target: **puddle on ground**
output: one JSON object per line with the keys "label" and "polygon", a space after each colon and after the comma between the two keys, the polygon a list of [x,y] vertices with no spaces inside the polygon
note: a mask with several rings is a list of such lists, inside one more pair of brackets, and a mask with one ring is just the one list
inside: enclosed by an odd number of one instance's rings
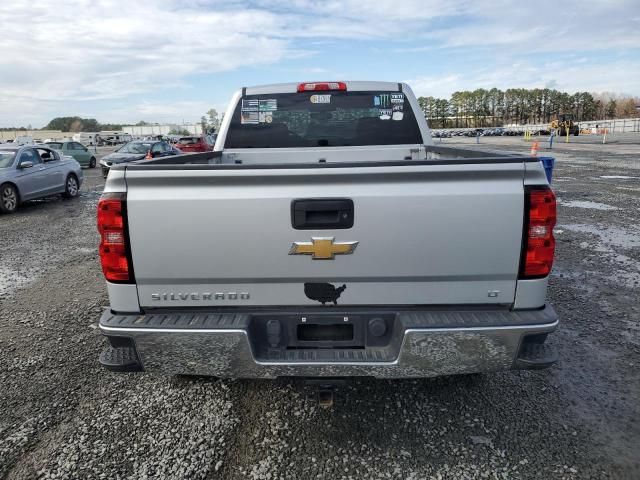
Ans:
{"label": "puddle on ground", "polygon": [[629,187],[619,186],[615,186],[616,189],[628,191],[632,191],[637,192],[635,191],[640,191],[640,187]]}
{"label": "puddle on ground", "polygon": [[600,176],[600,178],[607,179],[640,179],[640,177],[631,176],[615,175],[603,175],[605,176]]}
{"label": "puddle on ground", "polygon": [[629,288],[640,288],[640,273],[636,272],[625,272],[619,271],[607,277],[615,283],[621,284]]}
{"label": "puddle on ground", "polygon": [[602,242],[611,245],[626,248],[640,247],[640,231],[633,231],[623,230],[622,228],[611,226],[601,226],[585,224],[564,224],[559,226],[564,229],[576,232],[587,233],[599,237]]}
{"label": "puddle on ground", "polygon": [[0,266],[0,298],[6,298],[18,288],[23,286],[29,283],[35,279],[35,272],[27,269],[20,271],[4,266]]}
{"label": "puddle on ground", "polygon": [[558,202],[562,205],[567,207],[578,208],[590,209],[601,210],[619,210],[619,208],[617,207],[601,203],[585,200],[576,200],[566,201],[559,199]]}
{"label": "puddle on ground", "polygon": [[[593,242],[585,241],[580,242],[578,246],[590,255],[603,254],[616,265],[615,271],[609,274],[603,274],[604,278],[615,284],[624,286],[628,288],[637,289],[640,285],[640,261],[618,252],[615,248],[629,248],[640,247],[640,232],[630,232],[617,227],[599,227],[595,225],[573,224],[571,225],[561,225],[562,229],[555,229],[555,233],[562,233],[566,230],[594,235],[599,240],[594,246]],[[562,272],[567,276],[567,272]]]}
{"label": "puddle on ground", "polygon": [[80,192],[79,195],[80,197],[87,198],[93,198],[100,197],[102,193],[102,190],[98,191],[92,191]]}

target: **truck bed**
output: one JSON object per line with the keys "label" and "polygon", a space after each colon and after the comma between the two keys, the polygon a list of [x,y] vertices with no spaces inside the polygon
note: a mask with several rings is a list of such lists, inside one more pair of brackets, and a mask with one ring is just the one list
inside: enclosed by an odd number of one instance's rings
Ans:
{"label": "truck bed", "polygon": [[179,155],[132,162],[120,165],[114,165],[113,169],[179,169],[183,167],[190,169],[195,168],[231,169],[262,168],[271,169],[321,167],[329,168],[363,166],[395,166],[423,164],[428,165],[438,165],[476,163],[504,163],[539,162],[538,158],[526,155],[511,153],[487,151],[441,146],[425,145],[424,150],[425,159],[415,160],[411,159],[395,160],[344,162],[336,162],[300,161],[300,163],[262,163],[228,162],[222,163],[222,151],[217,151]]}

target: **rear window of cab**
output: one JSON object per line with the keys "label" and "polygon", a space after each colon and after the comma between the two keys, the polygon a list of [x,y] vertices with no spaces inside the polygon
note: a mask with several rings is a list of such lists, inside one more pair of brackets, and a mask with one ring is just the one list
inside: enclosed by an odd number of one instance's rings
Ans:
{"label": "rear window of cab", "polygon": [[374,91],[360,92],[338,91],[309,92],[254,95],[241,98],[234,112],[225,142],[225,148],[345,147],[349,146],[423,144],[421,134],[414,114],[405,95],[397,91]]}

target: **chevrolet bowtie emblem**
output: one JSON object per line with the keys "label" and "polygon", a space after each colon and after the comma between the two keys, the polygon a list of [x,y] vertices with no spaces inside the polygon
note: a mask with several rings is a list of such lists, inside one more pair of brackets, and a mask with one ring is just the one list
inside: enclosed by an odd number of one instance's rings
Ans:
{"label": "chevrolet bowtie emblem", "polygon": [[358,241],[346,242],[334,242],[335,237],[312,237],[312,242],[294,242],[289,252],[289,255],[312,255],[312,259],[333,260],[337,254],[352,254],[358,244]]}

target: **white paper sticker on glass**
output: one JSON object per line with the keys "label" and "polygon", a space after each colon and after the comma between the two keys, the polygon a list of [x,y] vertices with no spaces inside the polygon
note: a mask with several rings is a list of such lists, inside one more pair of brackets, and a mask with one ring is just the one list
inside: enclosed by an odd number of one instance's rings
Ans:
{"label": "white paper sticker on glass", "polygon": [[310,97],[310,99],[311,103],[318,104],[329,104],[331,100],[331,95],[329,94],[315,94]]}
{"label": "white paper sticker on glass", "polygon": [[391,109],[380,109],[379,112],[379,119],[382,120],[387,120],[391,119],[392,111]]}

